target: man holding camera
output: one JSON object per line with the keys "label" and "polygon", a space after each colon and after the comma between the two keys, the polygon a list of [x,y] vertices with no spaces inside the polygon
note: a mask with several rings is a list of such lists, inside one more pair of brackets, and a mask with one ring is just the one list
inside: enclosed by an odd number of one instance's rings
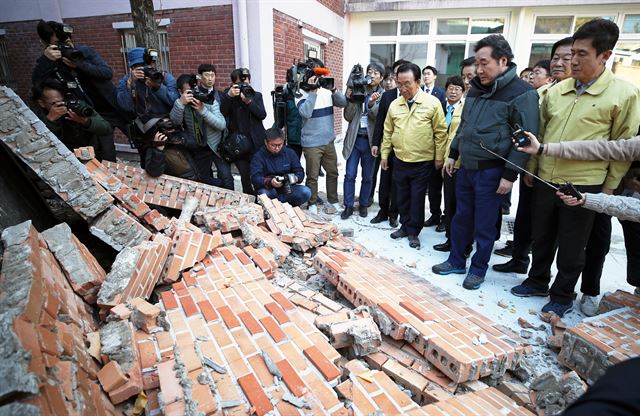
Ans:
{"label": "man holding camera", "polygon": [[347,83],[347,90],[346,95],[349,100],[344,112],[344,117],[349,123],[343,145],[343,155],[347,162],[344,184],[344,210],[341,215],[341,219],[347,219],[354,213],[355,183],[359,163],[362,167],[359,200],[359,213],[360,217],[366,217],[369,196],[371,191],[373,168],[375,159],[371,152],[372,140],[378,111],[379,99],[384,91],[381,85],[384,68],[380,63],[370,63],[367,67],[367,72],[365,77],[360,64],[354,66]]}
{"label": "man holding camera", "polygon": [[308,201],[311,196],[311,190],[306,186],[300,184],[304,178],[305,173],[295,152],[285,145],[282,131],[276,127],[266,130],[265,145],[256,152],[251,161],[251,179],[258,195],[265,194],[272,199],[277,199],[282,202],[287,202],[295,207],[303,204]]}
{"label": "man holding camera", "polygon": [[[301,133],[301,141],[306,162],[307,179],[306,184],[311,190],[312,194],[309,200],[309,207],[315,206],[318,200],[317,189],[317,183],[321,166],[326,172],[327,203],[324,208],[324,212],[331,215],[336,214],[339,208],[339,202],[337,188],[338,177],[337,156],[334,144],[335,139],[333,107],[345,108],[347,104],[346,97],[331,84],[329,89],[322,87],[322,77],[313,75],[306,82],[308,91],[302,91],[302,97],[297,99],[297,106],[303,121]],[[320,59],[309,59],[311,64],[319,68],[324,68],[324,64]]]}
{"label": "man holding camera", "polygon": [[227,161],[235,164],[240,174],[243,192],[247,194],[255,194],[252,183],[250,167],[252,156],[264,141],[266,132],[262,122],[266,117],[266,112],[261,93],[253,89],[251,85],[251,74],[247,68],[238,68],[231,72],[230,77],[233,84],[223,92],[221,103],[221,112],[226,117],[228,124],[229,137],[225,138],[226,142],[221,144],[218,151]]}
{"label": "man holding camera", "polygon": [[130,50],[127,54],[130,72],[119,81],[117,89],[117,102],[121,109],[131,114],[133,118],[137,118],[144,124],[151,118],[163,116],[169,114],[174,102],[179,96],[177,91],[175,78],[169,73],[155,69],[157,55],[157,51],[139,47]]}
{"label": "man holding camera", "polygon": [[43,81],[38,85],[33,87],[32,93],[34,102],[38,105],[37,114],[47,127],[71,151],[79,147],[89,146],[98,147],[98,137],[112,133],[112,128],[102,117],[84,102],[74,99],[65,99],[67,92],[65,85],[56,79],[52,78]]}
{"label": "man holding camera", "polygon": [[[114,128],[119,128],[124,134],[128,134],[127,123],[116,102],[116,90],[111,81],[113,74],[112,70],[94,49],[85,45],[75,45],[72,39],[73,30],[71,26],[53,21],[46,22],[40,21],[37,27],[38,35],[46,46],[41,57],[37,61],[32,74],[32,86],[36,86],[49,78],[54,78],[63,83],[66,91],[77,100],[81,100],[94,109]],[[97,158],[101,160],[117,161],[112,129],[107,135],[98,137],[95,149]]]}
{"label": "man holding camera", "polygon": [[209,145],[218,143],[226,124],[224,118],[219,109],[219,104],[215,99],[214,91],[203,93],[196,76],[191,74],[182,74],[176,82],[181,95],[175,102],[170,114],[170,118],[174,124],[184,126],[184,147],[191,155],[197,175],[200,181],[216,186],[223,186],[222,179],[213,179],[211,169],[214,154]]}

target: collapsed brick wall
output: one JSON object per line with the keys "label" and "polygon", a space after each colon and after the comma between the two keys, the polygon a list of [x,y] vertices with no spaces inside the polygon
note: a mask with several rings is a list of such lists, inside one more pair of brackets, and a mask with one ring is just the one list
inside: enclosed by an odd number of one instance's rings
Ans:
{"label": "collapsed brick wall", "polygon": [[[274,62],[274,79],[276,84],[284,84],[286,80],[286,72],[293,64],[305,59],[304,54],[304,37],[298,24],[298,20],[274,8],[273,12]],[[344,41],[333,34],[325,32],[304,22],[302,27],[328,39],[332,37],[334,41],[321,46],[324,53],[324,63],[335,79],[335,87],[344,92],[344,86],[342,77],[343,69],[343,61]],[[336,135],[342,134],[342,109],[334,108],[334,126]]]}

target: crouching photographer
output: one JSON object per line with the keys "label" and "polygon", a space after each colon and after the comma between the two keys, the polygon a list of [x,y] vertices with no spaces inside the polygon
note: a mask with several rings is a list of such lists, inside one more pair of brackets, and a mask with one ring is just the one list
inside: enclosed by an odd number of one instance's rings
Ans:
{"label": "crouching photographer", "polygon": [[282,202],[287,202],[293,206],[299,206],[308,201],[311,196],[311,190],[306,186],[299,184],[304,180],[305,173],[295,152],[285,145],[282,131],[275,127],[266,131],[265,145],[256,152],[251,161],[251,179],[258,195],[265,194],[272,199],[277,199]]}
{"label": "crouching photographer", "polygon": [[77,147],[92,146],[97,149],[99,141],[97,137],[112,134],[112,128],[94,109],[85,102],[74,97],[58,79],[48,79],[32,88],[33,100],[37,107],[35,112],[48,128],[71,151]]}

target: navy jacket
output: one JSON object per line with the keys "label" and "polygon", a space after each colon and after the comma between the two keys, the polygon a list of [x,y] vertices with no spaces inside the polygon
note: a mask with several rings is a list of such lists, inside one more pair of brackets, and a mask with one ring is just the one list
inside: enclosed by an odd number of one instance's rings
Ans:
{"label": "navy jacket", "polygon": [[275,154],[268,151],[265,146],[261,146],[254,155],[251,161],[250,169],[251,173],[251,178],[253,185],[256,190],[263,188],[272,189],[271,180],[274,176],[283,176],[292,173],[296,175],[300,184],[303,181],[305,174],[297,155],[292,149],[284,146],[279,153]]}
{"label": "navy jacket", "polygon": [[[444,103],[446,101],[445,90],[442,88],[434,85],[433,89],[429,93],[434,96]],[[427,88],[423,85],[422,87],[423,91]]]}
{"label": "navy jacket", "polygon": [[[538,94],[532,86],[518,77],[514,63],[489,86],[482,85],[477,76],[471,80],[471,88],[467,95],[462,113],[461,123],[450,146],[450,158],[457,159],[461,157],[462,166],[471,170],[483,169],[505,165],[504,161],[483,149],[482,145],[520,167],[524,167],[529,157],[527,153],[516,151],[511,139],[512,127],[517,123],[525,130],[538,135],[539,115]],[[513,182],[517,177],[519,170],[508,163],[502,175],[503,178]]]}

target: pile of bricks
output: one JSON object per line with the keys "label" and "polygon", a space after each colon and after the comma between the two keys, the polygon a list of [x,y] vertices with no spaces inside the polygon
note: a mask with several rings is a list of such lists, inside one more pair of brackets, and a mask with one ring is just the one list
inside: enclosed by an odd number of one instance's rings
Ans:
{"label": "pile of bricks", "polygon": [[508,369],[514,369],[522,356],[528,349],[518,336],[476,312],[462,302],[418,277],[388,261],[363,257],[357,255],[322,247],[315,258],[314,265],[338,290],[344,297],[356,306],[366,305],[371,308],[382,333],[396,340],[408,342],[430,363],[457,383],[472,380],[491,375],[497,378]]}
{"label": "pile of bricks", "polygon": [[[562,364],[576,371],[587,383],[591,384],[601,376],[609,366],[640,355],[640,308],[625,306],[600,315],[585,319],[580,323],[567,329],[564,333],[559,359]],[[637,299],[618,293],[615,297],[623,302],[637,305]]]}

